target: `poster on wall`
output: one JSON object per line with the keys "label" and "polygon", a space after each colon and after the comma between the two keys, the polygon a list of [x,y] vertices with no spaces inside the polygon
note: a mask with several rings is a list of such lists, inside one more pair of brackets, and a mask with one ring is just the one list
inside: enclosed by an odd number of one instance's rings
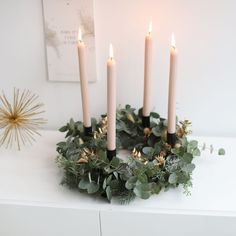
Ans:
{"label": "poster on wall", "polygon": [[48,77],[49,81],[74,82],[79,82],[79,69],[77,48],[78,32],[79,26],[82,32],[83,40],[87,49],[86,54],[88,77],[90,82],[96,82],[96,66],[95,43],[94,16],[94,4],[93,0],[43,0],[44,26],[48,73]]}

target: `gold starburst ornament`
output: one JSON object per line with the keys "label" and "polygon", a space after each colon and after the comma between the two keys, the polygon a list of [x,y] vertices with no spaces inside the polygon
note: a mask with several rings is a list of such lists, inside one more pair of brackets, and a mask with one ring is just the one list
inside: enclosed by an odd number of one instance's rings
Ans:
{"label": "gold starburst ornament", "polygon": [[42,110],[43,104],[38,102],[38,96],[34,94],[28,90],[24,90],[22,93],[19,89],[14,89],[14,93],[13,97],[12,102],[7,97],[3,91],[0,95],[0,146],[6,146],[6,148],[12,148],[15,144],[20,151],[22,145],[24,145],[28,143],[32,144],[35,140],[34,135],[40,135],[37,130],[41,128],[42,125],[46,123],[45,119],[39,117],[44,111]]}

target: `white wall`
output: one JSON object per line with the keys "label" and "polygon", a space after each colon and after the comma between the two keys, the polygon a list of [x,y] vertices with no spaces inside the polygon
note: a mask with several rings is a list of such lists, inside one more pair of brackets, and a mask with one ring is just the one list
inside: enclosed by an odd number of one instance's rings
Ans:
{"label": "white wall", "polygon": [[[176,35],[177,46],[179,51],[178,104],[178,114],[180,118],[188,118],[193,121],[193,127],[195,134],[210,135],[236,135],[236,111],[234,103],[236,99],[235,89],[236,85],[235,57],[236,51],[236,31],[235,27],[236,17],[235,11],[236,7],[236,0],[118,0],[95,0],[95,14],[97,53],[98,82],[90,85],[91,95],[91,108],[93,116],[97,116],[105,111],[106,105],[106,77],[105,64],[107,59],[109,43],[113,41],[118,69],[118,104],[129,103],[137,107],[142,106],[143,66],[143,43],[149,20],[152,19],[154,30],[153,34],[155,39],[152,97],[153,106],[161,115],[166,116],[167,106],[167,91],[170,35],[173,30]],[[41,0],[0,0],[0,88],[10,93],[13,87],[28,88],[39,94],[46,107],[48,122],[48,128],[57,128],[64,124],[70,117],[81,118],[81,104],[79,83],[52,83],[47,81],[46,73],[42,10]]]}

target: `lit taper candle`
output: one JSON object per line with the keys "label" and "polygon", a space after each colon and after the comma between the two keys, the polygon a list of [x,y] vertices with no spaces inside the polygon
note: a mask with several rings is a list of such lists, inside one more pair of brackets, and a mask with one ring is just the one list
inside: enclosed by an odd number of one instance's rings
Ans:
{"label": "lit taper candle", "polygon": [[151,77],[152,57],[152,22],[150,22],[149,27],[149,31],[145,38],[145,50],[144,69],[144,90],[143,99],[142,122],[144,128],[149,128],[150,126],[150,109],[151,85]]}
{"label": "lit taper candle", "polygon": [[110,45],[110,53],[109,58],[107,62],[107,117],[108,121],[107,134],[107,156],[110,161],[115,155],[116,157],[116,63],[114,59],[113,48],[111,44]]}
{"label": "lit taper candle", "polygon": [[176,106],[175,108],[176,102],[176,89],[177,69],[177,51],[176,47],[174,34],[172,33],[171,45],[170,54],[170,62],[169,81],[169,87],[168,106],[168,122],[167,139],[167,143],[171,145],[172,146],[174,146],[176,141]]}
{"label": "lit taper candle", "polygon": [[83,112],[83,119],[84,131],[86,136],[91,136],[92,132],[91,120],[90,113],[89,94],[88,87],[88,80],[86,64],[86,48],[84,43],[82,39],[82,35],[81,30],[79,27],[78,34],[78,42],[77,47],[78,47],[79,67],[80,78],[81,88],[82,108]]}

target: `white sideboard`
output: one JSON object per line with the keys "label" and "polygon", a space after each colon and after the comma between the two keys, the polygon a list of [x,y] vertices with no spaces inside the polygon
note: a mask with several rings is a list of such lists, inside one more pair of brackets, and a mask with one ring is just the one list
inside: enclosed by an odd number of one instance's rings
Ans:
{"label": "white sideboard", "polygon": [[42,131],[42,135],[32,147],[23,147],[23,151],[0,149],[0,236],[121,236],[141,236],[145,235],[186,236],[212,235],[217,236],[236,236],[236,190],[235,186],[236,176],[236,153],[233,149],[236,144],[236,139],[229,138],[200,137],[196,139],[217,146],[223,146],[227,152],[227,156],[212,156],[207,152],[195,161],[197,165],[193,175],[193,184],[192,195],[188,197],[184,195],[182,189],[173,189],[167,192],[163,192],[146,201],[138,199],[126,206],[122,206],[115,203],[110,204],[100,199],[95,199],[79,193],[64,186],[60,185],[62,174],[55,161],[56,153],[56,143],[63,139],[63,134],[55,131]]}

